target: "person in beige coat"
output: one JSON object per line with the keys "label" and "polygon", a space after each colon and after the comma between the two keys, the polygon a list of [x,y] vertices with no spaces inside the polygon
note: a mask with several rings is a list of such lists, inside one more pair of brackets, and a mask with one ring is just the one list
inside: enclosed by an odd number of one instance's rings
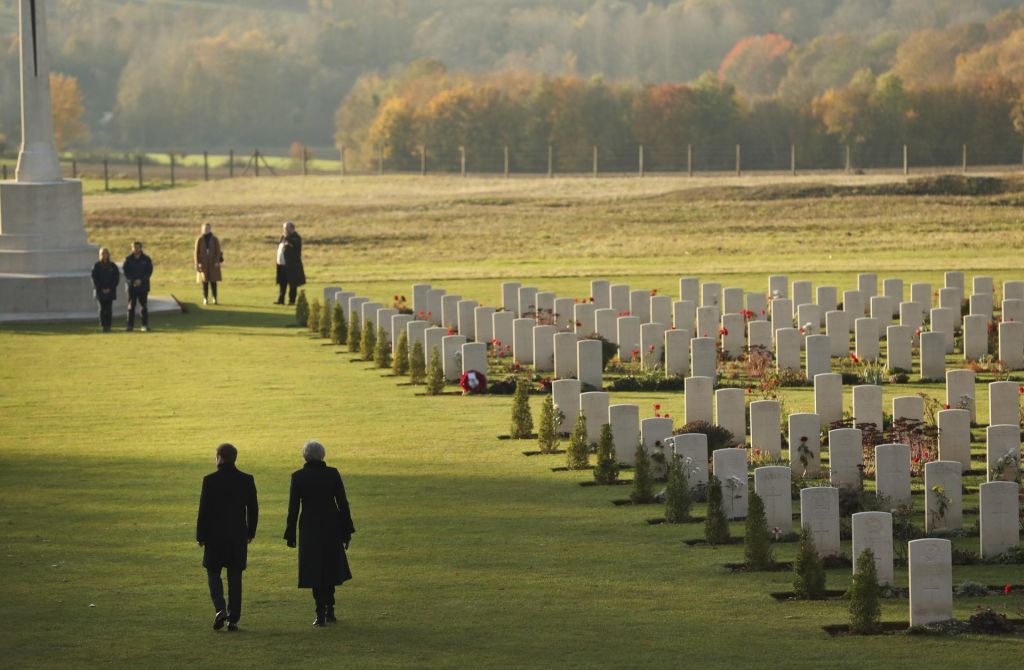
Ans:
{"label": "person in beige coat", "polygon": [[197,283],[202,283],[203,293],[203,305],[207,304],[212,291],[212,301],[214,305],[218,304],[217,283],[222,280],[221,267],[223,256],[219,240],[212,232],[211,224],[205,223],[202,228],[202,234],[197,238],[195,248],[195,263],[197,274]]}

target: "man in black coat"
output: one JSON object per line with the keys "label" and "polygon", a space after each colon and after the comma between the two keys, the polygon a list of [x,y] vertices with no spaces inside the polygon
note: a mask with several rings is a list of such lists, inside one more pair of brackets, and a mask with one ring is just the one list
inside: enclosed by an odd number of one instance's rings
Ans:
{"label": "man in black coat", "polygon": [[[203,565],[207,570],[210,593],[216,612],[212,628],[219,630],[227,619],[229,631],[236,631],[241,611],[242,571],[246,568],[247,546],[255,536],[258,519],[257,493],[253,477],[236,469],[237,448],[230,444],[221,444],[216,451],[217,471],[203,478],[195,541],[204,549]],[[229,596],[225,606],[221,569],[227,568]]]}
{"label": "man in black coat", "polygon": [[151,258],[143,252],[143,244],[138,241],[134,241],[132,253],[123,261],[122,269],[127,285],[128,301],[127,330],[131,332],[134,328],[136,305],[139,305],[141,313],[141,330],[144,332],[148,331],[148,293],[150,289],[150,280],[153,270],[153,266]]}
{"label": "man in black coat", "polygon": [[316,618],[313,625],[319,627],[336,621],[334,606],[335,587],[352,578],[346,554],[352,535],[355,531],[342,479],[337,469],[329,467],[324,463],[325,449],[318,441],[308,441],[302,451],[306,462],[303,468],[293,473],[291,480],[289,507],[284,537],[289,547],[296,547],[296,528],[299,527],[299,588],[311,588],[316,606]]}
{"label": "man in black coat", "polygon": [[279,241],[277,256],[277,263],[276,280],[279,287],[279,295],[275,304],[284,304],[286,288],[288,292],[289,305],[295,305],[298,287],[304,285],[306,281],[301,255],[302,251],[302,239],[296,231],[293,222],[283,224],[284,232]]}

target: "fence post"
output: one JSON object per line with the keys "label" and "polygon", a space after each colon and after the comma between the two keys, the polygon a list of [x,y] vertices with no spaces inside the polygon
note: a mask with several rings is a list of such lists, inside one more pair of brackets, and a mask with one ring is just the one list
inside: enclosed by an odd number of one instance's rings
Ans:
{"label": "fence post", "polygon": [[903,148],[903,173],[905,176],[909,174],[908,151],[908,145],[904,143]]}
{"label": "fence post", "polygon": [[137,157],[137,165],[138,187],[140,189],[142,189],[144,184],[143,173],[143,158],[141,153]]}
{"label": "fence post", "polygon": [[420,148],[421,168],[420,172],[422,177],[426,175],[426,158],[425,145],[420,144]]}
{"label": "fence post", "polygon": [[504,159],[504,178],[508,179],[510,175],[509,162],[509,149],[508,145],[504,145],[503,151]]}
{"label": "fence post", "polygon": [[255,177],[259,177],[259,165],[260,153],[258,149],[254,149],[253,160],[255,168]]}
{"label": "fence post", "polygon": [[204,170],[204,181],[209,181],[209,166],[208,151],[204,150],[203,154]]}
{"label": "fence post", "polygon": [[552,179],[554,174],[553,169],[553,145],[549,143],[548,146],[547,158],[548,160],[548,177]]}
{"label": "fence post", "polygon": [[845,147],[845,172],[850,173],[852,168],[851,161],[851,147],[847,144]]}
{"label": "fence post", "polygon": [[378,145],[378,176],[383,175],[383,147]]}
{"label": "fence post", "polygon": [[232,148],[229,152],[229,178],[234,178],[235,156],[234,151]]}
{"label": "fence post", "polygon": [[77,179],[77,160],[73,158],[72,161],[72,177],[73,179]]}
{"label": "fence post", "polygon": [[342,177],[346,177],[346,166],[345,147],[343,146],[339,149],[340,155],[340,172]]}
{"label": "fence post", "polygon": [[736,175],[737,177],[741,176],[741,145],[737,143],[736,148]]}
{"label": "fence post", "polygon": [[638,165],[639,177],[643,179],[645,171],[644,158],[644,145],[640,143],[639,148]]}
{"label": "fence post", "polygon": [[466,156],[465,147],[461,144],[459,148],[460,154],[460,172],[462,177],[466,177]]}
{"label": "fence post", "polygon": [[[108,159],[104,159],[103,164],[104,190],[109,192],[109,180]],[[6,177],[6,165],[5,167],[5,179]]]}
{"label": "fence post", "polygon": [[8,178],[7,166],[5,163],[2,167],[2,178],[5,182]]}
{"label": "fence post", "polygon": [[962,173],[966,176],[968,169],[968,145],[965,143],[962,148]]}
{"label": "fence post", "polygon": [[687,173],[689,177],[693,177],[693,161],[692,144],[687,144]]}
{"label": "fence post", "polygon": [[307,148],[303,144],[302,149],[302,162],[303,176],[308,176],[308,163],[309,153]]}
{"label": "fence post", "polygon": [[791,162],[791,175],[795,177],[797,173],[796,166],[796,145],[791,143]]}
{"label": "fence post", "polygon": [[172,151],[169,153],[170,163],[170,177],[171,185],[173,188],[176,184],[175,165],[175,157]]}
{"label": "fence post", "polygon": [[593,144],[593,165],[592,170],[594,179],[598,177],[598,146]]}

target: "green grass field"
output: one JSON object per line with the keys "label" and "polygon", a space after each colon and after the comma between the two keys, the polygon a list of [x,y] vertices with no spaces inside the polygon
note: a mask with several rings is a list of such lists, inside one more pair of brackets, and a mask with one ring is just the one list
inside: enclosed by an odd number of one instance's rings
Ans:
{"label": "green grass field", "polygon": [[[521,455],[535,443],[496,440],[508,430],[511,397],[427,397],[294,327],[291,311],[272,305],[274,246],[283,220],[292,218],[305,238],[310,297],[327,285],[342,285],[385,303],[420,280],[496,305],[502,279],[522,279],[569,296],[587,294],[590,278],[606,278],[675,295],[679,276],[694,274],[729,285],[765,291],[769,272],[850,289],[859,270],[941,285],[944,269],[1024,279],[1019,260],[1024,236],[1017,186],[983,197],[886,195],[884,179],[852,176],[830,197],[817,177],[775,187],[763,180],[401,178],[236,180],[173,190],[86,196],[88,236],[121,257],[134,239],[143,239],[157,264],[154,293],[173,293],[190,305],[188,314],[154,317],[154,333],[98,335],[93,324],[12,326],[0,332],[0,522],[0,642],[6,667],[306,667],[321,660],[358,668],[741,667],[986,667],[1019,655],[1019,640],[972,636],[956,639],[893,636],[830,639],[819,626],[848,621],[845,601],[776,603],[767,593],[791,589],[790,573],[730,574],[721,564],[742,559],[742,547],[689,548],[681,541],[702,536],[701,525],[649,526],[660,507],[613,507],[629,487],[579,487],[591,473],[551,472],[565,457]],[[357,527],[350,555],[355,580],[339,589],[340,625],[314,631],[311,594],[296,589],[296,556],[282,541],[289,473],[301,465],[300,445],[315,436],[344,475]],[[213,448],[224,440],[240,447],[239,468],[256,475],[262,516],[246,577],[242,632],[232,637],[209,630],[212,615],[193,530],[201,477],[213,469]],[[226,258],[220,306],[202,307],[189,260],[193,238],[205,220],[223,237]],[[954,567],[954,582],[1021,583],[1020,566]],[[681,420],[681,393],[614,394],[613,402],[636,402],[648,417],[656,401]],[[1024,607],[1024,596],[956,599],[956,615],[965,619],[981,604],[1012,614]],[[788,411],[811,411],[812,392],[802,387],[783,392]],[[907,620],[907,601],[884,601],[884,620]],[[939,385],[886,386],[886,403],[898,391],[940,393]],[[828,572],[829,589],[848,586],[847,569]],[[778,546],[778,559],[791,560],[796,545]],[[979,417],[987,416],[987,396],[979,385]],[[976,538],[956,542],[976,549]]]}

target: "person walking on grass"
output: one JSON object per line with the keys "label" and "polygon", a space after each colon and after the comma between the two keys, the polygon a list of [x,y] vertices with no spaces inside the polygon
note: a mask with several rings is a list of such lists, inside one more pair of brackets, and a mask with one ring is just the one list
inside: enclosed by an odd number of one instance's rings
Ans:
{"label": "person walking on grass", "polygon": [[319,442],[311,440],[306,443],[302,451],[305,466],[292,474],[287,521],[284,537],[288,547],[295,548],[298,528],[298,588],[311,588],[317,614],[313,624],[317,628],[336,622],[335,609],[335,587],[352,578],[346,554],[355,531],[342,479],[338,470],[324,464],[325,448]]}
{"label": "person walking on grass", "polygon": [[109,248],[104,247],[99,250],[99,260],[94,265],[91,275],[94,288],[94,294],[99,306],[99,319],[102,332],[111,332],[112,320],[112,304],[116,299],[117,289],[120,273],[116,265],[111,260]]}
{"label": "person walking on grass", "polygon": [[[210,595],[216,612],[213,624],[213,630],[220,630],[227,621],[228,631],[237,631],[241,612],[242,584],[242,573],[247,566],[247,547],[256,534],[259,511],[254,477],[236,469],[237,450],[233,445],[225,443],[218,446],[215,453],[217,471],[203,478],[196,530],[196,541],[204,550],[203,565],[207,572]],[[221,569],[227,570],[228,598],[225,604]]]}
{"label": "person walking on grass", "polygon": [[279,241],[277,249],[276,280],[279,288],[279,294],[275,304],[284,304],[286,289],[288,293],[288,305],[295,305],[298,288],[306,283],[302,258],[302,238],[295,230],[294,223],[290,221],[283,224],[283,233]]}
{"label": "person walking on grass", "polygon": [[132,249],[132,253],[123,261],[122,268],[126,281],[128,297],[127,332],[134,330],[136,306],[138,304],[141,314],[141,331],[148,332],[148,295],[150,288],[150,280],[153,270],[153,266],[151,258],[143,252],[143,244],[139,241],[134,241]]}
{"label": "person walking on grass", "polygon": [[219,239],[213,235],[211,224],[204,223],[201,234],[196,240],[194,257],[197,276],[197,283],[202,283],[203,297],[203,304],[207,305],[212,292],[212,301],[214,305],[218,304],[217,283],[222,280],[221,267],[224,259]]}

